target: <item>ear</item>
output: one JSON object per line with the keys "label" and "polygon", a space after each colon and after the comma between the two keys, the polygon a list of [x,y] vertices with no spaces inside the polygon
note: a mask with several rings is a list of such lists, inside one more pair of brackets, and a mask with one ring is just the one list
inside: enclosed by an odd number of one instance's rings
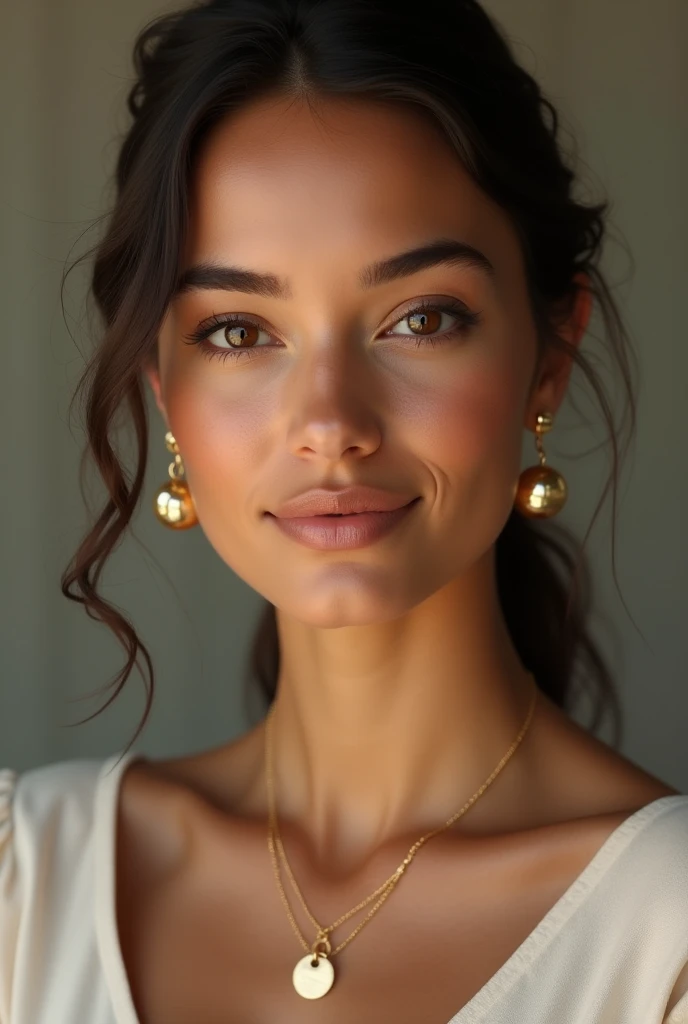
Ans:
{"label": "ear", "polygon": [[156,404],[162,415],[168,431],[170,428],[167,413],[161,392],[160,372],[157,360],[144,364],[143,371],[148,379],[155,398]]}
{"label": "ear", "polygon": [[[533,387],[526,414],[526,426],[533,430],[538,412],[548,411],[555,416],[565,396],[573,366],[573,360],[569,354],[550,346],[542,357],[538,370],[538,378]],[[557,334],[571,345],[578,347],[587,329],[592,310],[592,296],[589,276],[582,272],[575,275],[574,281],[578,285],[572,310],[567,318],[556,325]]]}

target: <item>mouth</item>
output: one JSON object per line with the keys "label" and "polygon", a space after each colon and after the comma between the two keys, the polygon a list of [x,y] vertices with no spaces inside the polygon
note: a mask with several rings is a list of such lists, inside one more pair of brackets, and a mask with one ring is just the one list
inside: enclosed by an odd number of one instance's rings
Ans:
{"label": "mouth", "polygon": [[[378,515],[387,515],[388,512],[381,510],[362,510],[357,512],[343,513],[313,513],[308,516],[298,517],[294,517],[303,520],[307,518],[312,519],[338,518],[349,519],[359,516]],[[412,506],[422,499],[418,496],[395,511],[399,511],[402,508],[407,508]],[[270,516],[274,518],[280,518],[273,513],[267,510],[262,514],[265,516]]]}
{"label": "mouth", "polygon": [[[354,512],[349,514],[325,513],[303,517],[287,518],[276,517],[271,513],[265,513],[272,520],[279,530],[291,539],[311,548],[322,550],[341,550],[365,547],[379,540],[399,528],[403,522],[413,522],[412,509],[422,501],[420,496],[395,510]],[[341,521],[337,524],[330,522],[333,518]]]}

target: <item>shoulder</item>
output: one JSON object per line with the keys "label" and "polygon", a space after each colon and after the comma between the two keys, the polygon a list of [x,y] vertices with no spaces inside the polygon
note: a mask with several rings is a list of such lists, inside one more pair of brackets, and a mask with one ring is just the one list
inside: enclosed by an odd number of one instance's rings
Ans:
{"label": "shoulder", "polygon": [[538,795],[539,810],[547,820],[574,822],[578,819],[603,817],[602,828],[607,820],[613,825],[650,804],[666,796],[683,796],[680,792],[586,729],[543,694],[541,698],[538,727],[533,736],[533,758],[537,769],[532,780],[532,788]]}
{"label": "shoulder", "polygon": [[[636,962],[638,975],[646,978],[648,985],[657,981],[656,973],[661,971],[663,979],[674,977],[688,964],[688,795],[672,793],[658,796],[624,817],[599,850],[596,857],[597,867],[588,880],[594,891],[584,914],[590,927],[590,946],[597,943],[601,956],[610,938],[623,942],[626,948],[625,958],[628,963]],[[601,921],[615,921],[613,932],[598,926]]]}
{"label": "shoulder", "polygon": [[29,890],[39,879],[42,885],[76,885],[88,863],[98,811],[97,790],[107,768],[116,764],[116,756],[101,759],[75,759],[56,762],[18,771],[10,767],[0,768],[0,922],[9,902],[32,900],[34,894]]}
{"label": "shoulder", "polygon": [[685,912],[684,924],[688,941],[688,795],[671,793],[654,798],[625,819],[620,831],[627,832],[628,847],[634,861],[647,879],[653,874],[658,892],[666,889],[671,898],[681,897]]}
{"label": "shoulder", "polygon": [[52,867],[68,866],[70,856],[80,849],[92,829],[94,817],[94,796],[103,767],[112,759],[83,759],[55,762],[21,771],[8,767],[0,768],[0,899],[7,896],[10,886],[18,886],[22,874],[31,876],[41,860]]}
{"label": "shoulder", "polygon": [[92,829],[94,794],[104,760],[75,759],[52,763],[22,771],[9,767],[0,768],[0,1020],[8,1020],[18,944],[23,933],[25,943],[44,936],[46,920],[66,911],[72,904],[69,894],[65,899],[65,886],[78,887],[86,876],[82,867],[88,864],[89,836]]}
{"label": "shoulder", "polygon": [[634,816],[639,826],[639,834],[637,838],[638,856],[648,858],[660,868],[659,883],[669,883],[671,879],[676,879],[685,895],[686,918],[685,923],[688,934],[688,795],[680,794],[672,794],[658,797],[640,809]]}
{"label": "shoulder", "polygon": [[68,814],[70,826],[75,827],[92,814],[93,798],[99,775],[109,759],[79,759],[67,760],[39,766],[19,772],[8,766],[0,770],[0,816],[5,821],[5,833],[9,827],[24,826],[42,826],[49,818],[54,824],[56,807],[62,809]]}
{"label": "shoulder", "polygon": [[621,882],[617,888],[613,917],[633,948],[629,961],[635,963],[638,979],[646,978],[648,992],[654,988],[662,995],[665,1024],[688,1024],[688,795],[671,793],[657,798],[639,810],[628,822],[630,834],[621,871]]}

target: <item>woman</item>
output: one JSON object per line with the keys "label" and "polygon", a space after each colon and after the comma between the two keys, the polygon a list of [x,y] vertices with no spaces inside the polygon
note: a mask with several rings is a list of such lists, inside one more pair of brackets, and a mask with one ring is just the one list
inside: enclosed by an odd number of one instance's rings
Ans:
{"label": "woman", "polygon": [[[10,1024],[196,1024],[264,1022],[483,1024],[678,1024],[688,1022],[688,798],[595,738],[568,716],[578,664],[602,707],[616,707],[612,676],[586,630],[583,572],[550,521],[566,500],[566,484],[542,446],[566,395],[573,362],[592,384],[610,428],[617,472],[618,440],[603,388],[580,347],[596,299],[633,409],[626,332],[599,268],[606,205],[584,206],[572,197],[574,178],[558,150],[556,113],[475,0],[431,0],[413,10],[389,0],[218,0],[155,20],[137,40],[131,127],[118,157],[116,206],[96,254],[92,285],[106,327],[87,373],[89,446],[108,488],[109,501],[63,576],[63,592],[113,629],[129,654],[117,693],[141,652],[154,679],[148,651],[126,619],[98,593],[98,576],[138,506],[147,456],[146,380],[160,412],[159,437],[174,453],[169,482],[156,495],[155,514],[179,533],[199,523],[218,555],[268,601],[252,655],[270,713],[236,741],[190,756],[156,762],[130,750],[101,762],[76,760],[0,776],[0,1023]],[[112,448],[115,417],[124,406],[132,413],[138,445],[137,471],[129,476]],[[532,464],[520,471],[523,430],[535,436]]]}

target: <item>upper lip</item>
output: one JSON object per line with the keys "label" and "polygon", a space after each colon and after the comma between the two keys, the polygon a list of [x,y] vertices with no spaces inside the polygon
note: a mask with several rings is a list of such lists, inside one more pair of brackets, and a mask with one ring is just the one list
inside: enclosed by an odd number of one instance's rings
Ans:
{"label": "upper lip", "polygon": [[393,511],[415,499],[410,496],[366,486],[361,485],[342,488],[322,488],[310,490],[293,497],[271,513],[279,518],[295,518],[313,515],[342,514],[376,511]]}

